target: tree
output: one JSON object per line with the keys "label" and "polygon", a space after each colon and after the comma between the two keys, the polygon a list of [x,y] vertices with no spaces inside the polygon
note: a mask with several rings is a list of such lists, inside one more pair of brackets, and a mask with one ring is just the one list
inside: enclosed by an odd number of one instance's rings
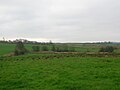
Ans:
{"label": "tree", "polygon": [[50,39],[49,44],[53,44],[51,40]]}
{"label": "tree", "polygon": [[49,50],[47,46],[45,46],[45,45],[41,47],[41,51],[48,51]]}
{"label": "tree", "polygon": [[55,51],[56,51],[55,45],[52,45],[52,49],[50,50]]}
{"label": "tree", "polygon": [[33,51],[38,52],[40,51],[40,47],[38,46],[32,46]]}
{"label": "tree", "polygon": [[55,51],[57,52],[61,52],[61,50],[59,46],[57,46]]}
{"label": "tree", "polygon": [[100,48],[99,52],[113,52],[114,51],[114,47],[112,46],[108,46]]}
{"label": "tree", "polygon": [[61,52],[68,52],[69,50],[68,45],[67,44],[63,44],[60,49]]}
{"label": "tree", "polygon": [[16,55],[22,55],[28,52],[26,48],[25,48],[23,43],[20,41],[19,40],[16,44],[15,50],[14,53]]}
{"label": "tree", "polygon": [[69,47],[69,51],[71,52],[75,52],[75,48],[73,47]]}

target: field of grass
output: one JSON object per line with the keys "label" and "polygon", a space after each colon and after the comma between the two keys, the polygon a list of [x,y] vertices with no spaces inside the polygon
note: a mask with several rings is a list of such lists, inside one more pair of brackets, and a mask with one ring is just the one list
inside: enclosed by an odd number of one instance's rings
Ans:
{"label": "field of grass", "polygon": [[0,55],[2,55],[13,52],[15,47],[15,44],[10,44],[4,43],[0,43]]}
{"label": "field of grass", "polygon": [[[0,43],[0,55],[4,55],[10,53],[14,51],[16,45],[14,44],[2,43]],[[34,45],[31,44],[25,44],[25,46],[28,50],[32,50],[32,46]]]}
{"label": "field of grass", "polygon": [[[68,45],[70,47],[74,47],[75,51],[80,52],[98,52],[100,48],[100,47],[110,45],[108,44],[88,44],[74,43],[68,44],[70,43],[66,43],[66,45]],[[0,43],[0,55],[3,55],[13,52],[15,48],[15,44]],[[36,44],[25,44],[25,47],[29,50],[31,51],[32,50],[32,46],[36,46],[36,45],[41,47],[44,45]],[[120,53],[120,45],[109,44],[111,45],[118,48],[119,49],[117,49],[113,52],[117,53]],[[57,43],[59,44],[55,44],[55,46],[60,46],[64,45],[61,43]],[[46,45],[49,49],[50,51],[51,46],[50,45]]]}
{"label": "field of grass", "polygon": [[0,90],[120,90],[120,58],[118,54],[118,56],[106,55],[97,56],[96,54],[95,56],[80,54],[70,54],[52,53],[50,54],[46,53],[42,53],[40,54],[32,54],[20,56],[8,57],[0,57]]}
{"label": "field of grass", "polygon": [[[115,53],[98,53],[98,52],[100,48],[101,47],[106,45],[96,44],[66,44],[70,47],[74,47],[77,52],[39,52],[37,53],[33,52],[28,54],[17,56],[3,56],[14,51],[15,47],[15,44],[12,44],[0,43],[0,90],[120,90],[120,45],[115,45],[113,46],[118,48],[113,52]],[[25,44],[26,48],[31,51],[34,44]],[[62,44],[56,44],[54,45],[61,46],[62,46]],[[51,48],[51,45],[47,47]]]}

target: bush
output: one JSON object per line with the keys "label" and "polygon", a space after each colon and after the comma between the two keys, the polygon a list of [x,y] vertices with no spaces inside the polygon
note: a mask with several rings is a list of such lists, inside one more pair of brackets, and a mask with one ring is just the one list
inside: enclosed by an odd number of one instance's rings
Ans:
{"label": "bush", "polygon": [[55,45],[52,45],[51,51],[56,51]]}
{"label": "bush", "polygon": [[73,47],[69,47],[69,51],[71,52],[75,52],[75,48]]}
{"label": "bush", "polygon": [[64,44],[62,47],[62,52],[68,52],[69,50],[68,45]]}
{"label": "bush", "polygon": [[62,52],[61,48],[57,46],[55,51],[58,52]]}
{"label": "bush", "polygon": [[16,43],[16,47],[14,53],[16,55],[22,55],[28,52],[26,48],[25,48],[23,43],[20,41]]}
{"label": "bush", "polygon": [[62,46],[58,45],[59,46],[52,45],[51,51],[62,52],[75,52],[75,48],[73,47],[69,47],[68,45],[64,44]]}
{"label": "bush", "polygon": [[36,52],[39,52],[40,51],[40,47],[38,46],[32,46],[32,50]]}
{"label": "bush", "polygon": [[99,52],[113,52],[114,51],[114,47],[112,46],[108,46],[100,48]]}
{"label": "bush", "polygon": [[41,51],[48,51],[49,50],[47,46],[42,46],[41,49]]}

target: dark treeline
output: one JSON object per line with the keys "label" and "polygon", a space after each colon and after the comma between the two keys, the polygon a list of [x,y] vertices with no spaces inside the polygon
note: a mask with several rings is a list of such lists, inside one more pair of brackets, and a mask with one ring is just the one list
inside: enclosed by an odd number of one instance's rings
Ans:
{"label": "dark treeline", "polygon": [[58,45],[54,43],[51,42],[42,44],[41,45],[37,44],[39,45],[35,44],[32,45],[32,50],[27,50],[24,45],[24,42],[20,40],[16,42],[15,41],[16,45],[14,52],[14,55],[22,55],[26,53],[33,52],[37,52],[46,51],[59,52],[75,52],[75,48],[67,45],[68,44],[62,44]]}
{"label": "dark treeline", "polygon": [[[44,44],[42,45],[47,44],[52,44],[54,43],[50,40],[49,42],[44,42],[32,41],[25,39],[18,39],[11,41],[13,40],[8,40],[2,39],[4,40],[0,40],[0,43],[9,43],[16,44],[18,42],[22,42],[24,44]],[[79,44],[120,44],[120,42],[115,42],[105,41],[103,42],[91,42],[79,43]],[[74,44],[78,44],[78,43],[74,43]],[[67,43],[70,44],[72,43]]]}
{"label": "dark treeline", "polygon": [[53,44],[49,45],[48,47],[48,45],[34,46],[32,46],[32,51],[36,52],[43,51],[47,51],[60,52],[75,52],[76,51],[74,47],[70,46],[69,46],[66,44],[59,45]]}
{"label": "dark treeline", "polygon": [[[16,46],[14,52],[15,55],[20,55],[30,52],[37,52],[46,51],[61,52],[77,52],[77,50],[76,46],[72,45],[71,45],[68,43],[58,43],[60,44],[56,43],[52,43],[52,41],[47,42],[43,42],[31,41],[24,39],[18,39],[11,41],[12,40],[5,41],[7,40],[1,40],[0,43],[15,44],[16,44]],[[103,45],[99,47],[99,51],[97,52],[107,52],[111,53],[115,51],[114,50],[118,49],[116,47],[112,45],[114,43],[110,42],[101,42],[97,43],[82,43],[84,47],[84,44],[88,44],[88,48],[90,44],[99,44]],[[32,44],[31,50],[27,50],[24,46],[24,44]],[[71,44],[73,44],[72,42]]]}
{"label": "dark treeline", "polygon": [[13,41],[11,40],[0,40],[0,43],[6,43],[10,44],[8,43],[12,44],[16,44],[18,42],[22,42],[24,44],[44,44],[42,45],[47,44],[52,44],[52,41],[46,42],[42,42],[34,41],[30,41],[26,39],[18,39],[14,40]]}

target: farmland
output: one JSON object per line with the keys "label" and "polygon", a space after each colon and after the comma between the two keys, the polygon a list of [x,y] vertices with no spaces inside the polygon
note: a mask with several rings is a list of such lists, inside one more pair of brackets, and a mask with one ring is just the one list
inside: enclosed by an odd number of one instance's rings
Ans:
{"label": "farmland", "polygon": [[0,0],[0,90],[120,90],[120,9],[120,0]]}
{"label": "farmland", "polygon": [[[116,53],[120,53],[120,44],[114,44],[116,45],[112,44],[86,44],[82,43],[84,44],[80,43],[65,43],[66,46],[67,45],[70,47],[74,47],[76,52],[98,52],[100,48],[100,47],[109,45],[112,46],[117,47],[117,49],[113,52]],[[15,47],[15,44],[1,43],[0,44],[0,55],[3,55],[13,52]],[[34,44],[29,44],[25,44],[25,47],[29,50],[31,51],[32,50],[32,46],[34,46]],[[54,45],[61,47],[61,46],[65,44],[60,43],[58,43]],[[49,49],[50,50],[51,49],[51,45],[46,45]],[[40,46],[44,46],[40,44],[35,44],[35,45]]]}
{"label": "farmland", "polygon": [[[80,52],[45,52],[31,53],[23,55],[17,56],[4,56],[4,55],[13,51],[14,51],[15,44],[1,44],[0,51],[0,90],[119,90],[120,88],[120,62],[119,45],[114,45],[118,47],[118,48],[115,52],[111,53],[98,53],[98,51],[100,47],[100,45],[96,45],[88,44],[85,45],[81,44],[74,44],[75,49]],[[26,43],[25,47],[30,50],[31,50],[32,45]],[[68,44],[69,45],[73,46],[74,45]]]}

